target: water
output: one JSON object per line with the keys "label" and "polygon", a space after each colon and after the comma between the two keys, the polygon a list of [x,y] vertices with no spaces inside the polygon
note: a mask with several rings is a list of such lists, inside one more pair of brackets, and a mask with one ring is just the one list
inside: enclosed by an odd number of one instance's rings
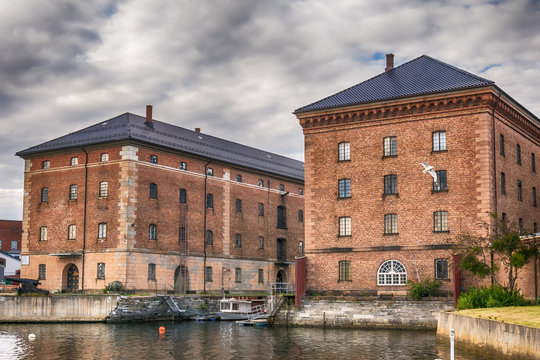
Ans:
{"label": "water", "polygon": [[[192,322],[177,323],[166,322],[119,324],[112,325],[100,323],[86,324],[0,324],[0,359],[130,359],[212,359],[393,359],[450,359],[449,342],[437,338],[434,332],[390,330],[336,329],[268,327],[243,327],[231,322]],[[473,353],[470,349],[456,347],[456,360],[510,359],[493,353],[479,352]],[[166,334],[160,335],[158,331],[160,326],[166,326]],[[32,332],[37,338],[32,341],[27,338]]]}

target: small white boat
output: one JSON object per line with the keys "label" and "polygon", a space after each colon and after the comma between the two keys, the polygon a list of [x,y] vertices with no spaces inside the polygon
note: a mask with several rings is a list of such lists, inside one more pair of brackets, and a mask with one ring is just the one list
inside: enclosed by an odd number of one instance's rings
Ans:
{"label": "small white boat", "polygon": [[225,321],[236,320],[246,320],[253,317],[258,314],[262,313],[264,314],[264,301],[256,301],[242,299],[230,298],[224,298],[219,301],[220,307],[220,311],[216,313],[220,316],[221,320],[227,320]]}

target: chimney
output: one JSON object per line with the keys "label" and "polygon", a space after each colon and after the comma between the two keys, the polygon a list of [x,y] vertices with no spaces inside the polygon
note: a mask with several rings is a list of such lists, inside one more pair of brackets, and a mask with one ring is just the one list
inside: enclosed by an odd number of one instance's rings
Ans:
{"label": "chimney", "polygon": [[195,128],[195,132],[200,133],[200,130],[202,129],[198,128]]}
{"label": "chimney", "polygon": [[152,105],[147,105],[146,108],[146,118],[145,123],[148,127],[153,128],[152,115]]}
{"label": "chimney", "polygon": [[385,72],[386,72],[393,69],[394,65],[394,54],[389,53],[391,54],[386,54],[386,65]]}

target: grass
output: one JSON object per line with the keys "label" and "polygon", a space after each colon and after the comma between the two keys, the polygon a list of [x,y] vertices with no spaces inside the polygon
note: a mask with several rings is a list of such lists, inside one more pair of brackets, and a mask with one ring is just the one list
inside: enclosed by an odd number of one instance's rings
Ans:
{"label": "grass", "polygon": [[453,313],[461,315],[473,317],[520,325],[536,328],[540,328],[540,305],[534,306],[510,307],[488,308],[483,308],[454,311]]}

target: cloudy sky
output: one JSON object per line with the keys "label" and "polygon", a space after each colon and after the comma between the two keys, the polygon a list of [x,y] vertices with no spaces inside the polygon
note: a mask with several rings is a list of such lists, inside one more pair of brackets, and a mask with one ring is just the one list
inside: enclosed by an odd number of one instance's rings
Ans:
{"label": "cloudy sky", "polygon": [[23,160],[14,156],[15,152],[126,112],[144,115],[146,104],[153,104],[155,119],[192,129],[200,126],[202,132],[303,160],[303,140],[301,128],[292,112],[296,109],[374,76],[384,70],[386,53],[394,52],[397,65],[426,54],[494,81],[503,89],[535,114],[540,116],[540,0],[485,1],[481,0],[363,0],[328,1],[230,0],[140,0],[46,1],[18,0],[0,2],[0,102],[2,130],[0,134],[0,219],[22,219]]}

